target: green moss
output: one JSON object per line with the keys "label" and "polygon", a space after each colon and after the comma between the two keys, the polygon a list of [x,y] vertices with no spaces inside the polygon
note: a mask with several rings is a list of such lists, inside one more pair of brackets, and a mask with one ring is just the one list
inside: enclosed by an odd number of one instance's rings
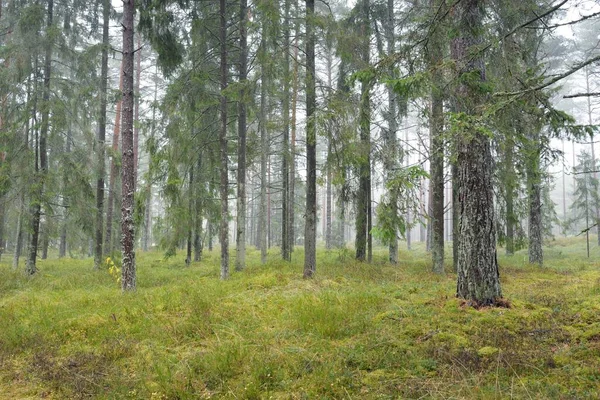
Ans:
{"label": "green moss", "polygon": [[504,295],[510,300],[511,308],[473,310],[454,298],[455,276],[450,273],[442,277],[431,274],[429,257],[421,243],[415,243],[412,250],[401,249],[399,266],[388,265],[385,249],[376,249],[373,264],[355,262],[350,255],[319,249],[316,279],[307,281],[301,278],[302,262],[299,249],[292,264],[279,261],[277,249],[271,250],[267,265],[261,265],[259,252],[249,248],[246,271],[234,272],[227,282],[220,281],[218,252],[206,252],[203,261],[186,268],[179,256],[165,262],[159,253],[138,253],[138,293],[123,295],[107,271],[92,271],[92,260],[40,260],[40,274],[32,279],[11,271],[7,264],[0,264],[0,371],[0,393],[9,398],[60,398],[87,397],[103,399],[286,398],[551,398],[599,398],[600,364],[600,299],[597,288],[600,272],[587,258],[582,240],[553,241],[543,269],[525,264],[522,251],[513,257],[499,256]]}

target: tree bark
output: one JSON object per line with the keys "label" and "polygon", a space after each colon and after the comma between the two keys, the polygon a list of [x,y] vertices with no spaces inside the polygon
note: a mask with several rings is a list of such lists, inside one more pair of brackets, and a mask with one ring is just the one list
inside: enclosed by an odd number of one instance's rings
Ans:
{"label": "tree bark", "polygon": [[[501,292],[496,251],[496,233],[495,229],[491,166],[492,162],[489,138],[479,131],[473,118],[485,100],[478,86],[459,77],[454,99],[455,111],[462,114],[467,120],[468,124],[465,132],[457,138],[457,157],[460,209],[460,235],[458,243],[458,263],[457,296],[465,299],[477,306],[492,305],[502,296]],[[480,82],[485,81],[485,66],[482,54],[472,55],[473,47],[479,43],[481,32],[483,0],[465,0],[455,5],[455,13],[458,23],[458,36],[452,41],[452,56],[456,63],[461,75],[468,74],[470,82],[477,75]]]}
{"label": "tree bark", "polygon": [[100,107],[97,137],[97,173],[96,196],[96,213],[94,269],[99,269],[102,262],[103,254],[104,202],[104,181],[106,172],[105,159],[105,147],[107,108],[108,65],[109,35],[110,9],[110,0],[103,0],[103,31],[100,88]]}
{"label": "tree bark", "polygon": [[[442,92],[443,82],[442,60],[443,56],[443,39],[440,33],[440,29],[436,29],[430,42],[429,55],[429,67],[432,72],[431,109],[430,128],[430,197],[431,201],[430,208],[430,246],[433,264],[432,268],[433,272],[440,274],[444,272],[444,154],[443,131],[444,127],[443,104],[443,96]],[[439,8],[441,0],[430,0],[431,11],[435,13]]]}
{"label": "tree bark", "polygon": [[517,220],[514,209],[514,200],[516,188],[516,178],[514,170],[514,145],[512,137],[506,139],[505,162],[506,174],[507,174],[505,183],[506,199],[506,255],[513,255],[515,250],[514,241],[514,233]]}
{"label": "tree bark", "polygon": [[299,22],[296,22],[295,27],[296,37],[294,43],[294,65],[292,77],[292,94],[291,117],[291,132],[290,155],[289,200],[290,198],[289,210],[289,229],[288,236],[289,242],[290,262],[296,241],[295,226],[295,196],[296,174],[296,165],[295,161],[296,151],[296,119],[298,91],[298,86],[299,82],[298,73],[299,64],[298,59],[299,50],[298,43]]}
{"label": "tree bark", "polygon": [[316,109],[315,66],[315,51],[314,20],[315,4],[314,0],[306,0],[306,95],[306,145],[307,167],[306,206],[304,249],[305,255],[303,276],[306,278],[313,278],[316,270],[316,187],[316,126],[314,114]]}
{"label": "tree bark", "polygon": [[188,233],[187,237],[186,260],[186,265],[188,266],[191,264],[192,260],[193,234],[194,226],[194,213],[195,209],[194,204],[195,197],[194,186],[194,164],[190,168],[188,186],[189,199],[188,200],[188,212],[189,216],[188,221]]}
{"label": "tree bark", "polygon": [[263,22],[263,26],[261,36],[261,50],[263,58],[261,68],[260,110],[260,130],[261,152],[260,177],[260,204],[258,230],[258,240],[261,253],[261,263],[265,265],[267,256],[267,187],[267,159],[269,147],[268,141],[267,122],[267,77],[266,64],[267,53],[266,22]]}
{"label": "tree bark", "polygon": [[527,163],[527,177],[529,204],[529,245],[528,249],[529,263],[543,266],[543,252],[542,245],[543,241],[542,224],[541,180],[540,159],[540,154],[539,131],[534,126],[534,130],[530,136],[530,158]]}
{"label": "tree bark", "polygon": [[[112,236],[115,190],[118,171],[117,163],[115,159],[119,148],[119,143],[121,127],[122,100],[119,100],[116,105],[112,145],[112,157],[110,169],[110,178],[107,203],[106,224],[106,232],[104,246],[104,254],[110,254],[113,250]],[[121,66],[119,89],[122,93],[123,89],[124,65],[125,59],[123,58]]]}
{"label": "tree bark", "polygon": [[122,181],[121,232],[122,264],[122,291],[132,291],[136,289],[136,278],[134,220],[133,221],[134,209],[135,175],[133,130],[134,120],[134,21],[135,9],[134,0],[124,0],[123,17],[123,100],[123,106],[122,162]]}
{"label": "tree bark", "polygon": [[[356,237],[355,241],[356,253],[356,259],[360,261],[365,261],[367,248],[369,216],[370,180],[371,170],[370,161],[370,82],[366,79],[361,80],[361,97],[359,123],[360,127],[360,136],[361,156],[359,168],[359,186],[357,198],[356,223]],[[362,25],[361,29],[364,40],[361,47],[361,54],[363,69],[369,66],[370,37],[369,20],[369,8],[370,4],[369,0],[363,0],[362,9]]]}
{"label": "tree bark", "polygon": [[227,88],[227,42],[226,0],[220,0],[220,58],[220,86],[221,90],[220,103],[220,112],[221,122],[219,139],[220,143],[220,157],[221,161],[220,172],[220,191],[221,211],[220,224],[221,266],[220,276],[223,281],[229,277],[229,243],[228,220],[228,153],[227,126],[227,99],[224,92]]}
{"label": "tree bark", "polygon": [[194,203],[195,207],[193,219],[194,223],[194,261],[196,262],[201,261],[202,255],[202,241],[203,203],[202,194],[200,189],[202,182],[200,179],[202,168],[202,152],[199,153],[196,168],[197,170],[195,188],[195,201]]}
{"label": "tree bark", "polygon": [[[61,222],[61,228],[59,248],[59,258],[65,257],[67,248],[67,233],[68,211],[68,204],[67,199],[64,195],[62,200],[63,206],[63,219]],[[68,154],[71,152],[72,130],[70,123],[69,124],[66,140],[65,153]],[[65,176],[65,185],[67,180]]]}
{"label": "tree bark", "polygon": [[236,270],[241,272],[245,267],[246,245],[246,139],[247,133],[246,110],[247,92],[246,88],[247,82],[247,21],[247,0],[240,0],[240,38],[239,71],[239,81],[242,87],[238,104],[238,153],[237,186],[237,224],[236,247]]}
{"label": "tree bark", "polygon": [[283,49],[284,53],[283,70],[283,88],[282,111],[283,134],[282,171],[282,216],[281,247],[283,260],[287,261],[291,261],[290,241],[289,237],[290,231],[289,221],[290,209],[290,203],[294,200],[290,198],[290,136],[290,53],[290,0],[284,0],[284,7],[283,36]]}
{"label": "tree bark", "polygon": [[138,31],[137,40],[137,58],[135,86],[134,109],[134,117],[133,140],[133,161],[134,183],[134,192],[137,187],[138,168],[139,162],[138,158],[139,156],[139,116],[140,100],[141,62],[142,52],[141,35]]}
{"label": "tree bark", "polygon": [[53,21],[53,12],[54,0],[49,0],[47,10],[47,39],[44,66],[44,80],[41,123],[39,138],[36,149],[39,153],[39,175],[38,172],[38,154],[36,154],[35,168],[37,177],[36,182],[36,189],[32,199],[32,213],[31,240],[29,244],[28,257],[26,264],[26,273],[31,276],[37,272],[36,262],[40,227],[41,211],[41,204],[43,196],[46,177],[48,169],[47,150],[46,144],[49,127],[49,108],[51,72],[52,52],[53,43],[50,39],[50,31]]}

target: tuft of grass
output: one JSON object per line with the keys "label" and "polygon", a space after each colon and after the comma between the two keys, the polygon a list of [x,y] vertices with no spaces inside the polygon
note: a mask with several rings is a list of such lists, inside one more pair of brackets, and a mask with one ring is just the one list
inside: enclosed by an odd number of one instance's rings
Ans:
{"label": "tuft of grass", "polygon": [[544,268],[527,264],[525,250],[509,258],[499,252],[503,291],[511,308],[470,308],[454,297],[455,278],[449,265],[444,276],[431,274],[431,263],[422,243],[414,245],[412,250],[402,249],[398,266],[388,264],[385,249],[376,249],[373,264],[355,262],[351,250],[319,250],[317,274],[313,280],[302,280],[302,251],[297,249],[292,263],[281,262],[277,249],[270,249],[267,265],[260,265],[260,252],[249,248],[247,269],[233,274],[228,281],[220,281],[218,251],[205,253],[202,261],[186,267],[182,255],[166,260],[157,252],[138,253],[138,292],[123,294],[107,270],[92,271],[92,259],[40,260],[40,274],[30,279],[0,263],[0,398],[196,399],[201,398],[289,399],[336,398],[383,399],[387,398],[482,399],[519,398],[545,399],[600,398],[600,273],[597,261],[600,249],[593,248],[594,258],[587,259],[583,240],[571,238],[548,243]]}

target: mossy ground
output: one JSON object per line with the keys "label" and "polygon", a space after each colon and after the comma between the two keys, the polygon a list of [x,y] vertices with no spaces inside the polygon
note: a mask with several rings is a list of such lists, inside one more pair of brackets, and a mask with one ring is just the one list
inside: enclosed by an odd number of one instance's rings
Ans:
{"label": "mossy ground", "polygon": [[444,277],[430,273],[430,260],[421,248],[401,252],[400,266],[387,265],[384,249],[378,249],[373,264],[356,263],[349,251],[319,249],[316,279],[308,281],[301,278],[302,252],[296,249],[293,264],[282,263],[274,248],[267,265],[261,267],[259,253],[249,249],[247,270],[233,274],[225,283],[218,279],[218,252],[206,253],[203,261],[186,267],[182,255],[164,262],[160,253],[138,253],[138,293],[123,295],[107,270],[92,272],[90,260],[41,260],[39,274],[31,280],[0,263],[0,398],[194,399],[199,398],[266,399],[363,399],[408,398],[498,399],[511,398],[538,399],[600,399],[600,249],[594,245],[591,259],[585,257],[585,244],[580,240],[563,238],[546,247],[546,268],[525,265],[526,252],[500,259],[503,291],[512,308],[471,309],[454,299],[455,277],[449,269]]}

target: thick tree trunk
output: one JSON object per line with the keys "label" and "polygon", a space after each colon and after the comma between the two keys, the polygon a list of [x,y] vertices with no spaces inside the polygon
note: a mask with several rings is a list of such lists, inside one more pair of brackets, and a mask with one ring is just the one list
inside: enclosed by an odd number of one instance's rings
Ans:
{"label": "thick tree trunk", "polygon": [[[110,169],[110,178],[107,203],[106,224],[106,232],[104,246],[104,254],[110,254],[113,250],[112,232],[113,226],[113,220],[115,197],[116,183],[118,172],[117,162],[115,158],[118,152],[121,127],[122,100],[119,100],[116,105],[112,145],[112,157]],[[123,57],[121,68],[119,90],[123,92],[124,66],[125,59]]]}
{"label": "thick tree trunk", "polygon": [[529,246],[528,251],[529,259],[529,263],[534,264],[543,265],[543,254],[542,245],[543,241],[542,224],[541,180],[540,159],[540,154],[539,131],[535,130],[530,137],[530,143],[531,147],[530,155],[531,159],[527,162],[527,175],[529,206]]}
{"label": "thick tree trunk", "polygon": [[267,212],[267,168],[268,146],[267,117],[267,74],[265,65],[267,52],[266,48],[267,44],[266,39],[266,28],[264,25],[261,35],[261,50],[265,60],[261,66],[260,113],[260,130],[261,152],[260,177],[260,205],[258,229],[258,240],[261,253],[261,263],[265,265],[267,256]]}
{"label": "thick tree trunk", "polygon": [[432,205],[430,206],[431,212],[431,247],[433,266],[433,272],[440,274],[444,272],[444,184],[443,129],[443,101],[437,87],[432,90],[431,100],[432,104],[432,109],[430,125],[431,147],[430,155],[431,159],[430,163],[431,167],[431,195]]}
{"label": "thick tree trunk", "polygon": [[50,234],[48,225],[46,223],[45,228],[45,230],[42,230],[42,252],[41,259],[45,261],[48,257],[49,244],[49,240]]}
{"label": "thick tree trunk", "polygon": [[298,43],[299,22],[296,22],[295,29],[296,35],[294,47],[294,67],[292,77],[293,81],[292,86],[291,124],[290,162],[289,195],[290,202],[289,207],[289,228],[288,237],[289,241],[290,261],[296,241],[295,226],[295,195],[296,173],[296,165],[295,161],[296,151],[296,115],[297,109],[298,87],[299,82],[298,73],[299,64],[298,59],[299,50]]}
{"label": "thick tree trunk", "polygon": [[[325,243],[328,250],[332,248],[332,170],[331,165],[328,164],[327,168],[326,197],[326,215],[325,222],[326,220],[325,233]],[[331,143],[331,137],[328,140],[328,154],[331,154],[332,150]]]}
{"label": "thick tree trunk", "polygon": [[25,206],[24,208],[25,201],[24,196],[25,195],[21,194],[19,206],[19,213],[17,221],[17,226],[15,238],[15,250],[14,250],[12,266],[13,270],[18,270],[19,259],[22,251],[23,235],[23,218],[25,211]]}
{"label": "thick tree trunk", "polygon": [[[428,56],[432,77],[430,131],[430,207],[430,247],[432,255],[433,272],[440,274],[444,272],[444,150],[443,133],[444,125],[442,88],[443,84],[442,64],[443,52],[443,39],[438,28],[434,33],[430,43],[430,47]],[[430,7],[433,12],[438,11],[440,4],[440,0],[430,0]]]}
{"label": "thick tree trunk", "polygon": [[460,216],[459,190],[458,167],[456,162],[453,162],[451,168],[451,181],[452,203],[452,232],[453,268],[454,272],[457,272],[458,260],[458,244],[460,236],[460,221],[459,214]]}
{"label": "thick tree trunk", "polygon": [[134,143],[133,139],[134,119],[134,21],[135,9],[134,0],[124,0],[123,17],[123,101],[122,165],[122,179],[121,234],[122,262],[122,291],[132,291],[136,289],[136,278],[134,220],[135,167],[134,162]]}
{"label": "thick tree trunk", "polygon": [[[356,253],[356,260],[365,261],[367,249],[369,216],[370,203],[369,205],[371,176],[370,155],[370,82],[365,78],[361,83],[361,97],[359,121],[360,129],[360,135],[361,157],[359,169],[359,186],[357,198],[356,221],[356,237],[355,241]],[[369,64],[370,39],[369,18],[369,0],[363,0],[362,9],[362,25],[361,29],[364,40],[361,46],[361,55],[363,68],[367,68]]]}
{"label": "thick tree trunk", "polygon": [[228,220],[228,187],[229,183],[228,170],[228,157],[227,150],[228,146],[227,135],[227,99],[224,92],[227,88],[227,42],[226,0],[220,0],[220,58],[220,86],[221,90],[220,103],[220,112],[221,122],[219,138],[220,144],[220,158],[221,162],[220,169],[220,196],[221,206],[220,227],[221,261],[221,271],[220,276],[223,281],[229,277],[229,243]]}
{"label": "thick tree trunk", "polygon": [[136,49],[137,57],[135,89],[134,106],[134,117],[133,140],[133,156],[134,188],[134,192],[137,187],[138,168],[139,162],[138,158],[139,150],[139,116],[140,100],[141,62],[142,52],[141,35],[138,31],[137,40],[137,51]]}
{"label": "thick tree trunk", "polygon": [[316,269],[316,167],[316,125],[314,115],[316,109],[315,66],[315,39],[313,26],[315,5],[314,0],[306,0],[306,102],[306,145],[307,167],[306,206],[304,249],[305,255],[303,277],[310,278],[314,276]]}
{"label": "thick tree trunk", "polygon": [[105,159],[105,147],[107,108],[108,65],[109,36],[110,10],[110,0],[103,0],[103,32],[100,89],[100,107],[98,127],[96,143],[97,161],[96,206],[95,244],[94,259],[94,269],[99,269],[102,262],[103,254],[104,204],[104,181],[106,172]]}
{"label": "thick tree trunk", "polygon": [[[466,131],[457,138],[457,157],[460,209],[460,235],[458,243],[458,263],[457,296],[465,299],[477,306],[495,304],[502,295],[500,287],[499,274],[496,252],[496,232],[495,228],[491,165],[492,161],[489,139],[478,130],[477,126],[467,126]],[[465,0],[455,6],[455,13],[459,26],[459,36],[452,41],[452,55],[457,64],[461,75],[468,74],[471,84],[466,84],[467,80],[460,78],[455,95],[455,111],[468,116],[475,116],[483,102],[483,94],[479,92],[478,86],[472,83],[472,75],[477,74],[480,81],[485,81],[485,66],[482,54],[472,56],[473,46],[478,44],[481,33],[483,0]],[[474,124],[473,119],[469,119],[469,124]]]}
{"label": "thick tree trunk", "polygon": [[246,120],[246,103],[248,94],[245,88],[247,83],[247,34],[246,30],[247,20],[247,0],[240,0],[240,39],[239,80],[242,85],[238,107],[238,154],[237,187],[237,224],[236,247],[236,270],[241,272],[245,267],[246,245],[246,135],[247,131]]}
{"label": "thick tree trunk", "polygon": [[29,276],[35,274],[37,270],[36,264],[41,214],[41,204],[44,191],[45,181],[48,169],[47,150],[46,144],[49,127],[50,89],[52,54],[53,43],[50,39],[50,31],[53,21],[53,0],[49,0],[47,8],[47,39],[44,66],[44,75],[43,102],[39,140],[37,144],[37,149],[39,153],[39,175],[38,172],[37,161],[38,153],[35,161],[37,180],[35,193],[32,199],[32,210],[31,241],[29,245],[28,257],[26,265],[26,272]]}
{"label": "thick tree trunk", "polygon": [[506,142],[505,158],[506,178],[505,184],[506,200],[506,255],[513,255],[515,250],[514,243],[514,233],[517,220],[514,209],[514,200],[516,188],[516,179],[517,179],[514,169],[514,146],[512,138],[508,138]]}
{"label": "thick tree trunk", "polygon": [[[59,247],[59,258],[62,258],[66,256],[67,244],[67,234],[68,212],[68,200],[64,195],[62,200],[63,206],[63,219],[61,222],[61,228]],[[65,153],[68,154],[71,152],[72,130],[70,123],[67,132],[66,142],[65,149]],[[65,186],[66,184],[67,178],[65,175]]]}
{"label": "thick tree trunk", "polygon": [[[597,241],[599,247],[600,245],[600,203],[598,200],[598,196],[594,196],[594,217],[596,226],[597,234]],[[598,176],[595,152],[594,135],[593,130],[590,134],[590,146],[592,162],[593,177],[596,182],[598,180]],[[591,96],[587,96],[587,105],[588,123],[591,127],[593,124],[593,112]],[[591,93],[590,82],[590,71],[589,67],[585,67],[586,85],[586,89],[587,93]]]}

